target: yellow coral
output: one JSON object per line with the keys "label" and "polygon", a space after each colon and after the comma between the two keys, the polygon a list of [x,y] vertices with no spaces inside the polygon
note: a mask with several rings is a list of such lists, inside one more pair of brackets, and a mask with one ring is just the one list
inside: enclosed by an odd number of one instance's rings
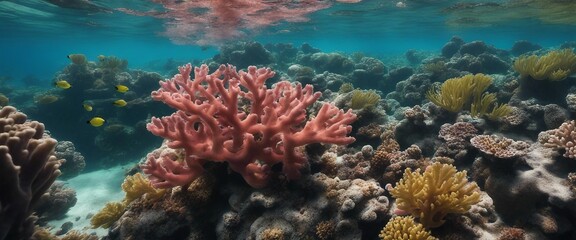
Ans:
{"label": "yellow coral", "polygon": [[552,51],[543,56],[539,57],[537,55],[523,56],[519,57],[514,63],[513,68],[523,77],[529,76],[536,80],[545,80],[558,81],[563,80],[568,77],[571,73],[576,72],[576,54],[570,49],[563,49],[565,50]]}
{"label": "yellow coral", "polygon": [[379,94],[372,90],[357,90],[359,89],[351,91],[352,96],[350,104],[351,109],[359,109],[368,108],[372,107],[378,103],[381,98]]}
{"label": "yellow coral", "polygon": [[437,240],[437,238],[431,236],[430,232],[425,229],[422,224],[416,223],[412,217],[402,217],[398,216],[391,219],[381,231],[379,237],[383,240]]}
{"label": "yellow coral", "polygon": [[123,203],[115,202],[110,202],[105,205],[106,206],[91,218],[91,225],[95,228],[101,227],[104,228],[108,228],[122,216],[125,210],[125,206]]}
{"label": "yellow coral", "polygon": [[451,112],[459,112],[469,108],[470,112],[473,117],[477,117],[486,115],[489,119],[494,119],[508,115],[511,111],[511,108],[506,104],[498,104],[496,101],[496,95],[491,93],[483,93],[492,83],[492,78],[483,74],[478,74],[474,75],[470,74],[459,78],[452,78],[445,81],[441,86],[439,90],[434,88],[428,91],[427,98],[433,103]]}
{"label": "yellow coral", "polygon": [[126,194],[125,198],[124,198],[123,202],[126,206],[135,200],[145,195],[146,199],[157,199],[161,197],[165,192],[164,190],[157,189],[152,186],[149,180],[139,173],[137,173],[132,176],[127,176],[122,184],[122,188]]}
{"label": "yellow coral", "polygon": [[448,164],[442,164],[437,162],[429,166],[422,175],[419,169],[413,172],[408,168],[405,172],[403,177],[390,192],[396,200],[397,208],[411,214],[415,217],[426,227],[436,227],[440,226],[445,222],[444,217],[450,213],[465,213],[474,204],[480,202],[480,196],[479,189],[476,183],[468,183],[466,171],[457,172],[456,168]]}
{"label": "yellow coral", "polygon": [[439,90],[434,88],[428,91],[427,96],[428,99],[435,104],[451,112],[460,112],[475,94],[484,92],[492,82],[491,78],[483,74],[479,74],[473,75],[469,74],[459,78],[452,78],[445,81],[441,86]]}

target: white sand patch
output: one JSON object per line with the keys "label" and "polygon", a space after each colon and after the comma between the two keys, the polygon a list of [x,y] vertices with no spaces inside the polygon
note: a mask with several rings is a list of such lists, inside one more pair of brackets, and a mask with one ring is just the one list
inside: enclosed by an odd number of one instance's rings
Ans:
{"label": "white sand patch", "polygon": [[90,233],[94,232],[99,236],[103,236],[107,235],[108,230],[100,228],[98,229],[92,229],[90,223],[90,218],[87,218],[88,215],[97,213],[107,202],[116,201],[121,201],[124,197],[124,193],[120,187],[125,177],[125,172],[135,164],[129,164],[127,165],[119,166],[108,169],[100,170],[86,173],[65,181],[69,187],[73,188],[77,194],[77,202],[75,206],[71,208],[63,219],[54,220],[48,222],[49,226],[53,228],[51,232],[55,233],[65,222],[73,222],[73,230],[77,230],[86,233]]}

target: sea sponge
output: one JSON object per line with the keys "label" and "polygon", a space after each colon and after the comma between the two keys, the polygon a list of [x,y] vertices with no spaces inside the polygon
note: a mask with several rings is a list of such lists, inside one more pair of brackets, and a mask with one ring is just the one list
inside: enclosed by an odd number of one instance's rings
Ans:
{"label": "sea sponge", "polygon": [[412,217],[404,217],[398,216],[391,219],[382,230],[379,236],[382,240],[433,240],[438,239],[431,236],[430,232],[425,229],[422,224],[416,223]]}
{"label": "sea sponge", "polygon": [[513,67],[523,78],[529,76],[536,80],[541,80],[560,81],[566,79],[571,74],[576,71],[576,54],[570,49],[563,49],[549,52],[543,56],[532,55],[528,56],[521,56],[514,62]]}
{"label": "sea sponge", "polygon": [[110,202],[106,203],[105,207],[97,213],[91,218],[91,225],[95,228],[101,227],[104,228],[109,228],[115,222],[120,219],[120,218],[124,213],[126,207],[123,203],[117,202]]}
{"label": "sea sponge", "polygon": [[402,179],[398,182],[394,188],[389,189],[390,193],[396,199],[397,209],[411,214],[418,219],[425,227],[432,228],[441,226],[445,222],[444,217],[450,213],[464,213],[468,211],[472,205],[480,202],[480,190],[475,182],[469,183],[467,180],[467,171],[458,172],[454,166],[447,164],[443,164],[436,162],[425,169],[424,173],[420,173],[420,168],[414,172],[409,168],[406,169]]}

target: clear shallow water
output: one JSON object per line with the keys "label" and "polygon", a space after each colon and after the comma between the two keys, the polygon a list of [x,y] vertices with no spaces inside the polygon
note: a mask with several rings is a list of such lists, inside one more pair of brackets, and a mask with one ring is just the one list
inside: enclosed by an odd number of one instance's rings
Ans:
{"label": "clear shallow water", "polygon": [[[395,1],[379,1],[370,0],[352,4],[328,2],[332,6],[307,15],[309,22],[275,22],[267,26],[249,30],[244,37],[232,39],[255,40],[265,43],[288,42],[298,45],[305,41],[325,51],[338,51],[349,52],[360,51],[377,56],[390,53],[401,54],[410,49],[437,51],[451,36],[458,35],[466,41],[481,40],[500,48],[509,48],[516,40],[529,40],[545,46],[554,46],[574,39],[576,24],[569,19],[560,24],[540,19],[544,12],[549,16],[560,16],[552,19],[562,19],[572,8],[537,9],[535,4],[510,4],[515,1],[489,1],[498,4],[508,4],[497,7],[461,7],[457,10],[446,10],[466,1],[406,1],[406,7],[398,8]],[[17,1],[0,1],[0,73],[18,79],[32,74],[47,82],[52,74],[67,64],[67,59],[63,57],[70,53],[78,52],[94,57],[100,54],[118,56],[129,60],[131,67],[141,67],[154,60],[170,58],[185,60],[209,58],[217,51],[216,47],[206,49],[192,45],[175,45],[163,34],[170,19],[160,19],[148,16],[139,16],[127,14],[115,9],[128,8],[143,11],[150,9],[161,11],[161,6],[147,1],[91,1],[95,6],[102,7],[103,11],[94,11],[63,8],[40,0],[21,0]],[[196,38],[203,36],[190,36]]]}

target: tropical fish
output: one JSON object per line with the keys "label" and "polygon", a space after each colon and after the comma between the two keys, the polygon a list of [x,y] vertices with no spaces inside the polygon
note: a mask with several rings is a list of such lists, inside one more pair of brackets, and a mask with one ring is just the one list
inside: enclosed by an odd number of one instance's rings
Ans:
{"label": "tropical fish", "polygon": [[87,123],[93,126],[94,127],[99,127],[103,125],[106,121],[106,120],[101,117],[96,116],[98,117],[93,117],[93,118],[87,121]]}
{"label": "tropical fish", "polygon": [[55,95],[45,94],[46,95],[41,95],[33,97],[36,104],[48,104],[53,103],[59,100],[59,97]]}
{"label": "tropical fish", "polygon": [[86,111],[90,111],[89,112],[93,110],[93,108],[92,104],[88,103],[83,103],[83,107]]}
{"label": "tropical fish", "polygon": [[127,105],[127,102],[125,100],[121,99],[114,101],[113,104],[118,107],[123,107]]}
{"label": "tropical fish", "polygon": [[116,85],[115,87],[116,91],[121,92],[119,93],[124,93],[128,91],[130,89],[127,86],[123,85]]}
{"label": "tropical fish", "polygon": [[66,56],[73,64],[80,65],[84,65],[88,63],[86,56],[83,54],[70,54]]}
{"label": "tropical fish", "polygon": [[56,86],[62,89],[67,89],[71,88],[71,84],[69,83],[65,80],[59,80],[54,83],[55,85]]}

